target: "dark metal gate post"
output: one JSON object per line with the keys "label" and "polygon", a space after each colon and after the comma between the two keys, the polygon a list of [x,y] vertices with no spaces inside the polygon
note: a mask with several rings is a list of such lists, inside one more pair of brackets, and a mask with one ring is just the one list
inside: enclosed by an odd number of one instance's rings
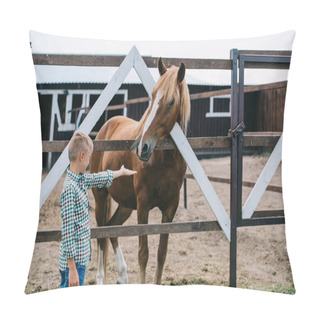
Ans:
{"label": "dark metal gate post", "polygon": [[237,193],[238,197],[237,224],[238,228],[241,224],[242,218],[242,196],[243,162],[243,130],[245,129],[244,118],[244,67],[245,63],[240,54],[239,57],[239,92],[238,97],[239,95],[238,106],[238,117],[239,129],[238,134],[237,155],[238,159],[237,168],[237,183],[238,187]]}
{"label": "dark metal gate post", "polygon": [[[238,55],[238,49],[231,49],[231,57],[233,64],[232,68],[231,81],[231,136],[232,140],[231,149],[231,182],[230,201],[231,229],[230,254],[230,287],[236,287],[237,281],[237,227],[248,225],[242,218],[242,182],[243,160],[243,131],[245,127],[244,122],[244,70],[247,62],[251,62],[256,67],[265,67],[269,64],[276,64],[281,66],[279,68],[288,69],[291,61],[290,57],[280,56],[264,56]],[[255,219],[264,224],[284,223],[282,216],[266,221],[262,219]],[[238,67],[239,69],[239,86],[238,83]],[[239,59],[239,67],[238,64],[238,57]]]}
{"label": "dark metal gate post", "polygon": [[230,53],[232,62],[231,81],[231,128],[230,133],[232,138],[231,151],[231,166],[230,175],[231,173],[230,181],[230,204],[231,226],[230,254],[230,262],[229,287],[236,287],[236,278],[237,256],[237,224],[238,196],[237,192],[238,186],[238,179],[237,175],[238,161],[237,153],[238,137],[235,133],[237,127],[239,122],[238,115],[238,87],[237,83],[238,67],[238,49],[232,49]]}

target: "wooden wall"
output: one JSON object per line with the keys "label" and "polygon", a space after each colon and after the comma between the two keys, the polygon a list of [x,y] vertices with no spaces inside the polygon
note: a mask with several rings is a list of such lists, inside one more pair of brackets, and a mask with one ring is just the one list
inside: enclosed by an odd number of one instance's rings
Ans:
{"label": "wooden wall", "polygon": [[283,130],[284,106],[285,104],[286,88],[281,88],[277,89],[269,90],[264,90],[258,93],[257,94],[257,103],[256,126],[256,131],[269,131],[282,132]]}
{"label": "wooden wall", "polygon": [[[245,93],[245,99],[244,120],[246,127],[245,132],[266,131],[283,132],[283,122],[286,87],[281,88],[269,89]],[[227,136],[230,128],[230,117],[207,118],[206,115],[210,109],[210,99],[197,99],[191,101],[191,116],[187,137],[199,137],[222,136]],[[41,122],[42,136],[43,140],[47,140],[50,126],[51,106],[52,97],[39,95],[39,100],[41,112]],[[103,89],[106,84],[51,84],[47,85],[38,85],[38,89],[83,89]],[[142,84],[124,84],[119,88],[128,90],[128,100],[148,96]],[[127,116],[136,120],[140,119],[148,106],[149,102],[135,103],[127,106]],[[227,87],[218,86],[195,86],[189,86],[190,94],[226,89]],[[118,114],[122,114],[122,110],[109,110],[108,114],[104,113],[99,120],[93,131],[98,131],[106,119]],[[54,140],[69,140],[73,132],[58,132],[57,127],[57,123],[55,121]],[[123,97],[116,97],[109,105],[117,105],[123,103]],[[92,97],[90,103],[91,107],[93,105],[97,97]],[[63,98],[59,103],[59,107],[63,109],[64,101]],[[44,152],[43,161],[45,164],[47,155]],[[53,154],[53,163],[58,155]]]}

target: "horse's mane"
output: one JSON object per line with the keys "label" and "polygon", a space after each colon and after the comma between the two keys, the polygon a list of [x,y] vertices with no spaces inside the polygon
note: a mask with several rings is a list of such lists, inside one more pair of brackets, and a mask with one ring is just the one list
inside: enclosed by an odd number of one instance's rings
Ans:
{"label": "horse's mane", "polygon": [[[159,79],[152,91],[152,96],[154,101],[157,92],[160,91],[163,95],[164,103],[167,103],[173,99],[176,101],[179,97],[180,101],[178,107],[180,109],[178,119],[179,124],[186,134],[188,123],[190,116],[190,102],[189,91],[185,79],[180,83],[178,83],[177,78],[179,68],[175,66],[171,66]],[[139,123],[138,130],[138,135],[141,134],[145,123],[150,113],[152,108],[151,102],[141,119]]]}

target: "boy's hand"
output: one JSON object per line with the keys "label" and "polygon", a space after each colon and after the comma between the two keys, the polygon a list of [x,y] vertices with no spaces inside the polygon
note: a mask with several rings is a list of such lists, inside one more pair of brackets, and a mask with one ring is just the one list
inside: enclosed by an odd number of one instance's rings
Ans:
{"label": "boy's hand", "polygon": [[121,175],[125,175],[126,176],[132,175],[137,173],[137,171],[133,171],[129,169],[126,169],[123,164],[122,167],[120,169]]}
{"label": "boy's hand", "polygon": [[69,271],[69,287],[75,286],[79,286],[79,278],[78,274],[74,260],[74,258],[69,258],[67,259]]}
{"label": "boy's hand", "polygon": [[133,171],[125,168],[123,164],[120,169],[121,170],[114,171],[113,173],[114,179],[119,177],[122,176],[129,176],[137,173],[137,171]]}
{"label": "boy's hand", "polygon": [[74,269],[69,269],[69,287],[78,286],[79,286],[79,278],[78,273],[76,268]]}

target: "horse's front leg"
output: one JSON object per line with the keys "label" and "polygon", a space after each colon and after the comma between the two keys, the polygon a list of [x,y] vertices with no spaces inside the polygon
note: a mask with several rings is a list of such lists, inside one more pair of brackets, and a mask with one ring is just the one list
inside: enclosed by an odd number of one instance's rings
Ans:
{"label": "horse's front leg", "polygon": [[[149,254],[148,244],[148,240],[147,236],[140,236],[139,239],[139,246],[138,257],[140,269],[140,280],[142,284],[146,284],[146,270]],[[148,224],[148,222],[149,208],[143,207],[145,206],[138,205],[137,212],[138,220],[138,224]]]}
{"label": "horse's front leg", "polygon": [[[124,259],[121,248],[118,242],[118,238],[110,238],[116,257],[116,260],[118,268],[118,276],[117,283],[120,284],[127,284],[128,282],[127,270],[127,266]],[[132,209],[123,207],[124,206],[119,205],[117,209],[107,225],[109,226],[122,225],[130,216],[132,212]]]}
{"label": "horse's front leg", "polygon": [[[158,250],[158,254],[157,267],[154,282],[156,284],[161,284],[161,280],[163,271],[164,264],[166,259],[167,251],[168,244],[169,234],[161,234],[160,237],[159,245]],[[165,210],[162,210],[162,223],[167,223],[172,222],[173,219],[178,205],[175,205]]]}

